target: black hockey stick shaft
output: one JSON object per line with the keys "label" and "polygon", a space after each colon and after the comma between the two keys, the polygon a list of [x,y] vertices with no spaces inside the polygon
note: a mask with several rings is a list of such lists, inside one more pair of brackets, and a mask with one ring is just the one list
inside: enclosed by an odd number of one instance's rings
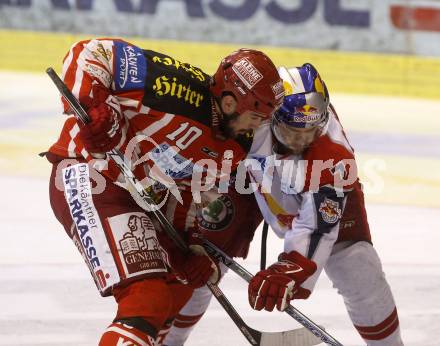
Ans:
{"label": "black hockey stick shaft", "polygon": [[[107,153],[110,159],[114,161],[126,179],[132,186],[142,199],[147,207],[148,211],[152,212],[167,234],[185,254],[190,251],[187,245],[178,233],[173,226],[159,209],[153,207],[156,205],[154,201],[145,190],[142,185],[136,178],[124,159],[123,154],[119,151],[114,149]],[[302,330],[294,330],[286,332],[272,333],[266,333],[255,330],[247,325],[240,316],[218,286],[208,282],[207,285],[213,294],[251,345],[269,346],[269,343],[262,343],[262,335],[267,334],[269,338],[274,336],[278,342],[282,342],[285,338],[285,334],[290,335],[294,338],[300,338]],[[78,120],[86,124],[91,121],[87,113],[76,98],[52,68],[48,68],[46,72],[49,76],[61,94],[68,103]],[[304,346],[315,345],[312,341],[308,342],[304,337],[305,341],[298,345]]]}
{"label": "black hockey stick shaft", "polygon": [[[336,346],[344,346],[327,332],[322,328],[307,317],[298,310],[291,305],[289,305],[284,311],[307,329],[312,333],[318,338],[329,345]],[[220,261],[232,270],[246,281],[248,282],[252,279],[253,275],[238,263],[232,258],[214,244],[207,239],[203,239],[205,249],[212,256]]]}
{"label": "black hockey stick shaft", "polygon": [[261,247],[260,266],[260,270],[262,270],[266,269],[266,261],[267,245],[268,227],[269,227],[267,222],[265,220],[264,222],[262,231],[261,242]]}

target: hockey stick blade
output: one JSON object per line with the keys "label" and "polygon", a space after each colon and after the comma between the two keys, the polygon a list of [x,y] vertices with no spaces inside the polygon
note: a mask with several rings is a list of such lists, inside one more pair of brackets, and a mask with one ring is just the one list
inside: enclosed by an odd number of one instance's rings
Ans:
{"label": "hockey stick blade", "polygon": [[[307,335],[303,336],[305,331],[302,328],[284,332],[267,333],[258,331],[248,326],[243,320],[217,285],[209,283],[207,285],[213,294],[251,345],[262,346],[312,346],[317,344],[309,341]],[[107,153],[108,157],[118,166],[127,181],[143,200],[146,207],[147,211],[152,212],[167,234],[183,252],[188,252],[189,250],[187,245],[162,212],[158,209],[153,207],[155,203],[145,190],[142,185],[136,178],[124,159],[123,154],[119,151],[114,149]],[[86,124],[91,120],[87,113],[76,98],[53,69],[49,67],[46,72],[49,76],[63,97],[68,103],[78,120]]]}
{"label": "hockey stick blade", "polygon": [[252,345],[267,346],[312,346],[323,342],[318,338],[317,338],[304,327],[287,331],[277,332],[269,332],[259,331],[247,326],[232,306],[233,305],[226,306],[222,304],[223,299],[219,299],[224,293],[216,286],[208,282],[208,286],[213,294],[234,321],[238,318],[245,327],[246,328],[239,327],[241,332]]}
{"label": "hockey stick blade", "polygon": [[[289,305],[284,311],[307,329],[315,337],[320,341],[317,343],[323,342],[332,346],[344,346],[332,336],[302,313],[291,305]],[[202,239],[204,247],[211,256],[217,259],[233,271],[239,276],[248,282],[252,279],[253,275],[228,255],[207,239]]]}

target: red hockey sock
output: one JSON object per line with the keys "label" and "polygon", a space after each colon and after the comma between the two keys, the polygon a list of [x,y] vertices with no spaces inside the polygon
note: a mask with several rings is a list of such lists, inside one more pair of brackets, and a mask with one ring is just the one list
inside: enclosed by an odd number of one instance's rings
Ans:
{"label": "red hockey sock", "polygon": [[140,317],[153,327],[157,333],[168,318],[173,302],[169,287],[164,279],[147,279],[134,282],[125,287],[115,288],[113,292],[115,298],[118,304],[118,310],[115,320],[133,317]]}
{"label": "red hockey sock", "polygon": [[117,322],[111,324],[106,330],[100,339],[99,346],[115,346],[119,345],[130,346],[154,346],[154,339],[150,336],[132,327]]}

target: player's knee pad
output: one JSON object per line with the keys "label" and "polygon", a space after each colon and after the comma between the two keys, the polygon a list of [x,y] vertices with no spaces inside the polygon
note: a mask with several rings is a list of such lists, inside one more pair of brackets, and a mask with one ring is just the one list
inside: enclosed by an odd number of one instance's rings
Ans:
{"label": "player's knee pad", "polygon": [[380,260],[373,246],[369,243],[361,241],[341,250],[330,256],[325,268],[327,274],[334,286],[343,297],[348,312],[352,321],[359,333],[369,345],[402,345],[400,336],[398,315],[391,290],[385,278]]}
{"label": "player's knee pad", "polygon": [[114,289],[114,295],[118,305],[118,309],[115,321],[125,319],[131,317],[140,317],[155,329],[156,333],[162,326],[167,319],[172,308],[172,295],[165,279],[146,279],[134,282],[124,287]]}
{"label": "player's knee pad", "polygon": [[212,296],[211,292],[207,286],[202,287],[194,290],[190,300],[187,303],[180,311],[180,314],[187,315],[199,315],[204,313],[207,309],[211,300]]}
{"label": "player's knee pad", "polygon": [[325,269],[334,286],[343,297],[349,297],[352,299],[366,299],[371,296],[371,292],[383,289],[384,286],[387,286],[379,257],[371,244],[366,242],[360,241],[331,255],[328,260]]}

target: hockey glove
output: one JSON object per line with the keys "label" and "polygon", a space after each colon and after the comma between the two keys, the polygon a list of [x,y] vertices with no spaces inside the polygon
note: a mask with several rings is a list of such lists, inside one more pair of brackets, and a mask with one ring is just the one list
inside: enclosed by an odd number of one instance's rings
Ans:
{"label": "hockey glove", "polygon": [[317,267],[315,263],[295,251],[288,253],[281,253],[277,262],[273,264],[265,270],[259,272],[250,280],[248,288],[248,296],[251,307],[256,310],[260,310],[264,309],[270,311],[276,306],[279,311],[284,311],[292,299],[305,299],[310,295],[310,291],[299,286],[316,271]]}
{"label": "hockey glove", "polygon": [[105,88],[95,85],[93,88],[93,99],[89,97],[82,97],[81,102],[86,108],[91,121],[87,124],[80,123],[80,132],[79,134],[85,149],[91,153],[105,153],[115,148],[120,142],[122,135],[122,124],[123,120],[118,108],[119,104],[114,104],[114,107],[111,106],[113,98]]}
{"label": "hockey glove", "polygon": [[204,286],[208,281],[215,284],[219,281],[220,275],[220,271],[218,265],[218,263],[213,260],[200,245],[191,245],[190,247],[191,253],[184,256],[178,261],[173,262],[173,266],[176,271],[179,278],[194,289]]}

